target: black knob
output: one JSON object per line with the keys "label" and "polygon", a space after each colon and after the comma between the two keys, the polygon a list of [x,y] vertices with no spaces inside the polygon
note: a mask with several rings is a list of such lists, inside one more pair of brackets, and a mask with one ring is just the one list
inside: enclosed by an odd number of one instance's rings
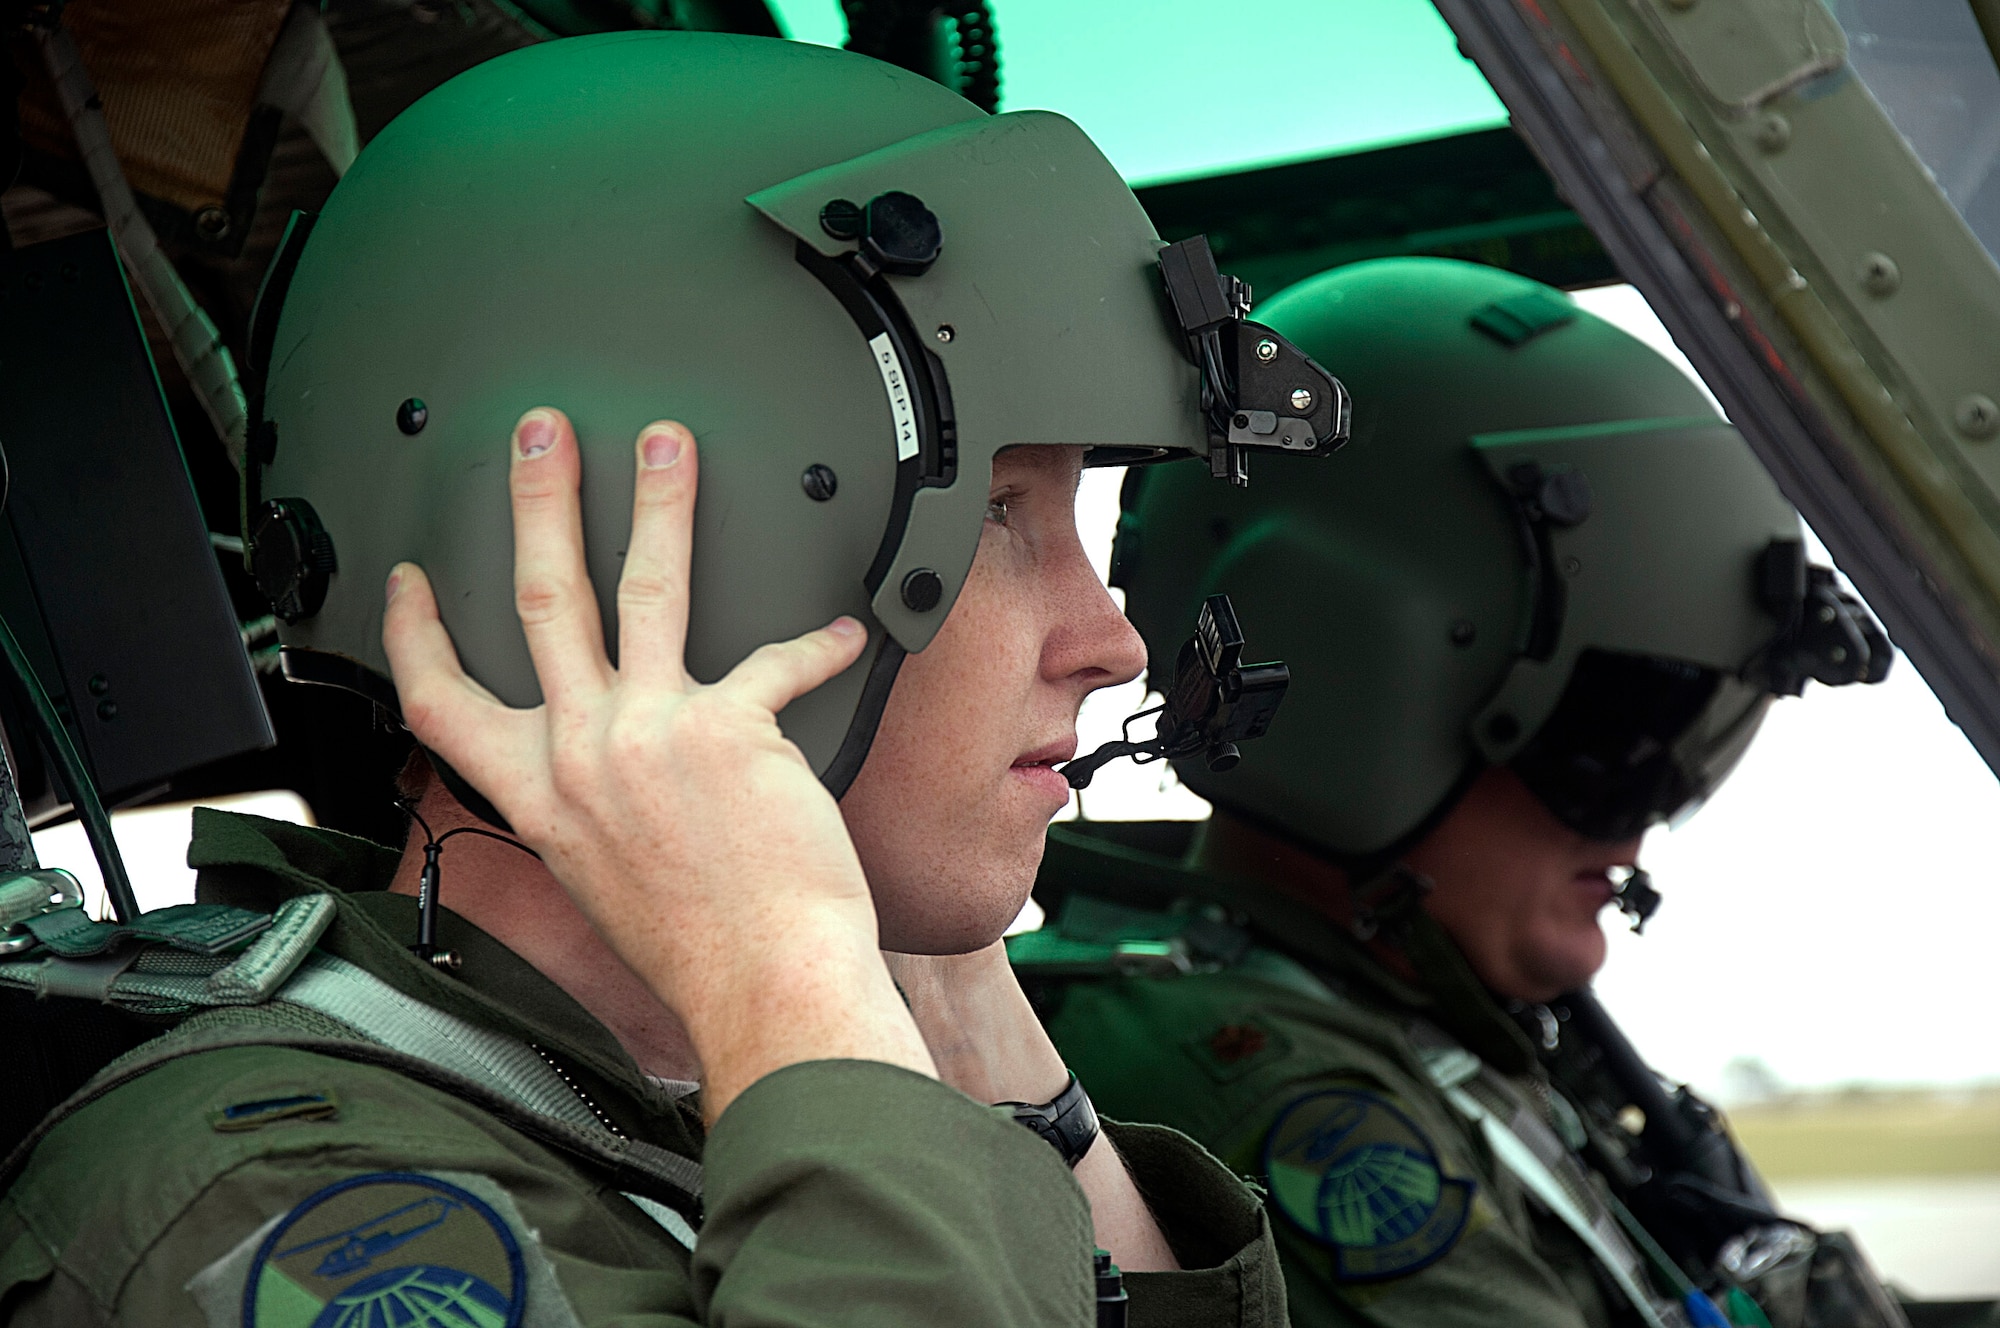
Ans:
{"label": "black knob", "polygon": [[806,468],[801,477],[802,489],[812,500],[819,502],[829,501],[836,494],[838,485],[836,472],[824,464],[814,463]]}
{"label": "black knob", "polygon": [[413,436],[423,430],[428,420],[428,407],[422,400],[414,397],[406,400],[399,405],[396,414],[396,422],[400,431],[406,435]]}
{"label": "black knob", "polygon": [[251,565],[255,580],[278,618],[289,625],[310,617],[322,608],[337,562],[333,544],[311,505],[302,498],[289,498],[266,501],[253,524]]}
{"label": "black knob", "polygon": [[917,568],[907,574],[901,584],[901,596],[907,607],[916,612],[922,613],[934,610],[941,601],[943,593],[942,577],[934,570],[927,568]]}
{"label": "black knob", "polygon": [[854,240],[862,234],[864,223],[863,208],[850,200],[841,198],[830,201],[823,206],[819,215],[820,224],[828,235],[844,241]]}
{"label": "black knob", "polygon": [[1550,473],[1543,482],[1537,497],[1539,505],[1548,520],[1557,526],[1572,527],[1582,524],[1591,514],[1594,501],[1593,491],[1584,473],[1578,470],[1564,470]]}
{"label": "black knob", "polygon": [[867,204],[862,221],[861,250],[880,270],[902,276],[922,276],[938,259],[942,246],[941,224],[935,214],[917,197],[900,191],[890,191],[876,196]]}

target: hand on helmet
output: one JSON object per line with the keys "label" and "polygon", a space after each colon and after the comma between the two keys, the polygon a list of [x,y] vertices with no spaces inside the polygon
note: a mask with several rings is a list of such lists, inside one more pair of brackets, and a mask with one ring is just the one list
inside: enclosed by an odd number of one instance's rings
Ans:
{"label": "hand on helmet", "polygon": [[836,804],[774,719],[783,706],[851,666],[867,639],[853,619],[756,650],[716,684],[699,684],[683,667],[697,465],[694,439],[679,423],[652,423],[639,435],[632,532],[617,593],[620,659],[612,666],[584,556],[579,449],[568,419],[555,409],[535,409],[516,425],[511,465],[516,605],[545,700],[532,710],[508,707],[463,671],[424,572],[408,563],[392,572],[383,635],[406,721],[416,736],[490,799],[618,954],[687,1025],[706,1070],[705,1108],[712,1116],[760,1075],[797,1061],[835,1057],[875,1058],[932,1074],[931,1061],[878,956],[873,900]]}

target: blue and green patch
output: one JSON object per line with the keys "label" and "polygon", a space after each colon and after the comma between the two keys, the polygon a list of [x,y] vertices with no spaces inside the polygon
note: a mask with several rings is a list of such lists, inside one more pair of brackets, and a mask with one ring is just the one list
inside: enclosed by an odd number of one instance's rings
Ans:
{"label": "blue and green patch", "polygon": [[527,1281],[520,1244],[506,1222],[485,1202],[463,1188],[431,1176],[401,1172],[376,1172],[353,1177],[320,1189],[292,1208],[265,1236],[251,1263],[242,1302],[244,1328],[386,1328],[433,1324],[469,1328],[520,1328],[527,1301]]}
{"label": "blue and green patch", "polygon": [[1463,1234],[1472,1210],[1474,1182],[1444,1176],[1435,1149],[1408,1116],[1376,1093],[1355,1089],[1329,1089],[1306,1094],[1283,1109],[1266,1139],[1264,1160],[1272,1203],[1293,1225],[1333,1252],[1336,1275],[1343,1281],[1368,1282],[1403,1276],[1429,1266],[1449,1251]]}

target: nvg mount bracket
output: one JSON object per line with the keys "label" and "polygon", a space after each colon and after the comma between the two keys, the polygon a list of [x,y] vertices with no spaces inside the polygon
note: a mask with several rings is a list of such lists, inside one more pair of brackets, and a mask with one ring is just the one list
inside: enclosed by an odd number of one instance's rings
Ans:
{"label": "nvg mount bracket", "polygon": [[1199,235],[1165,246],[1158,255],[1162,279],[1190,359],[1202,372],[1202,407],[1209,437],[1211,473],[1240,486],[1248,483],[1247,449],[1264,449],[1311,456],[1327,456],[1348,441],[1352,404],[1342,383],[1276,331],[1247,319],[1252,291],[1241,279],[1220,274],[1207,238]]}

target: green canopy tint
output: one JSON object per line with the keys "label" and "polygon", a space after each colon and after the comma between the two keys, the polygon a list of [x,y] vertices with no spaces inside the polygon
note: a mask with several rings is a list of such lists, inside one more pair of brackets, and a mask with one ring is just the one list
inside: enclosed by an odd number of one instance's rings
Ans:
{"label": "green canopy tint", "polygon": [[[1458,54],[1452,34],[1427,0],[1264,0],[1248,6],[1219,6],[1204,0],[991,0],[1001,50],[1002,110],[1055,109],[1081,125],[1129,181],[1158,182],[1504,125],[1508,114],[1475,67]],[[771,0],[788,36],[838,46],[847,35],[838,0]]]}

